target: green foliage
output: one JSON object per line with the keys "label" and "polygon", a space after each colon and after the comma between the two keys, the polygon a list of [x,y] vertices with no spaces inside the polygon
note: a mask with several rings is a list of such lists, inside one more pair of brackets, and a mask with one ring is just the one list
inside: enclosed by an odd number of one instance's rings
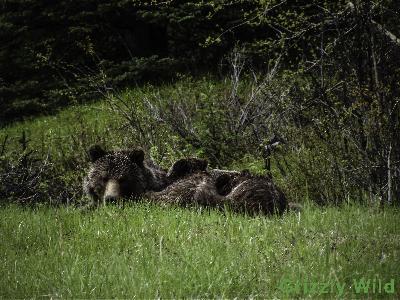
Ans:
{"label": "green foliage", "polygon": [[300,61],[310,61],[319,55],[316,49],[319,44],[318,25],[326,16],[327,11],[340,14],[346,7],[344,1],[263,1],[128,1],[114,0],[106,3],[96,0],[85,1],[72,5],[67,1],[52,3],[44,1],[8,0],[0,3],[0,38],[3,42],[0,51],[0,63],[2,71],[0,78],[1,101],[0,106],[1,125],[31,115],[52,111],[59,107],[93,99],[93,91],[87,81],[99,79],[95,76],[101,72],[107,75],[109,84],[119,88],[149,81],[153,82],[170,81],[177,72],[196,73],[207,71],[215,72],[227,54],[236,46],[242,47],[258,69],[265,70],[275,58],[280,56],[286,67],[296,69]]}
{"label": "green foliage", "polygon": [[[0,296],[6,298],[46,297],[71,298],[214,298],[257,297],[262,298],[325,297],[322,295],[300,291],[293,294],[285,294],[279,287],[282,280],[345,284],[344,294],[340,295],[335,292],[324,295],[330,298],[398,297],[400,292],[397,283],[400,264],[398,250],[400,246],[398,236],[400,232],[397,209],[391,208],[381,210],[356,206],[319,209],[307,205],[301,215],[291,213],[281,217],[255,218],[212,211],[202,211],[160,207],[139,203],[122,209],[114,206],[110,206],[87,212],[71,208],[56,208],[40,207],[29,209],[16,206],[4,206],[0,208],[0,259]],[[375,278],[385,282],[395,278],[395,294],[378,294],[358,295],[351,287],[354,279]]]}
{"label": "green foliage", "polygon": [[[248,78],[241,80],[234,98],[240,100],[236,116],[231,106],[233,81],[219,81],[209,78],[198,79],[184,78],[174,84],[158,87],[149,85],[112,94],[103,101],[96,104],[72,107],[52,117],[43,117],[19,123],[0,131],[0,143],[7,137],[4,150],[8,157],[20,157],[13,154],[21,151],[21,135],[24,131],[28,139],[28,150],[36,150],[35,158],[43,159],[48,156],[58,174],[66,174],[60,178],[70,191],[81,192],[80,183],[87,165],[86,152],[90,145],[99,143],[109,149],[126,148],[140,145],[161,166],[168,168],[179,158],[193,156],[205,158],[210,161],[210,166],[239,170],[248,169],[255,173],[265,173],[261,141],[268,141],[272,134],[281,136],[286,142],[273,151],[271,157],[271,173],[275,181],[285,192],[290,200],[300,202],[305,198],[322,204],[330,202],[341,203],[353,199],[374,201],[382,195],[380,190],[385,180],[374,181],[372,164],[376,166],[379,156],[369,161],[358,145],[358,135],[349,134],[358,128],[358,119],[354,119],[349,109],[356,110],[357,106],[341,109],[340,105],[334,107],[334,116],[326,106],[319,105],[320,99],[315,97],[311,78],[302,73],[284,72],[277,77],[262,83],[261,94],[255,98],[253,92],[261,83],[252,81]],[[236,125],[245,107],[249,107],[248,103],[255,103],[254,112],[259,113],[263,106],[266,114],[261,114],[260,124],[256,119],[237,129]],[[370,121],[364,125],[374,126],[376,120],[372,109]],[[370,146],[375,131],[365,133]],[[257,123],[261,126],[256,136],[253,131]],[[334,94],[328,101],[339,101]]]}
{"label": "green foliage", "polygon": [[[352,199],[385,199],[393,203],[400,199],[399,162],[400,108],[399,104],[400,86],[399,45],[394,37],[399,34],[393,24],[393,14],[398,7],[395,3],[387,2],[375,5],[371,2],[345,5],[339,1],[328,3],[295,1],[297,9],[287,2],[233,2],[165,3],[155,8],[156,2],[145,6],[140,2],[118,2],[118,9],[113,12],[114,4],[94,6],[82,4],[83,11],[104,14],[118,23],[112,16],[117,11],[123,16],[132,12],[139,28],[146,28],[152,32],[153,26],[166,28],[168,53],[152,53],[159,45],[153,45],[143,37],[142,43],[151,51],[133,55],[127,60],[119,56],[118,64],[113,64],[112,53],[92,69],[88,66],[78,68],[72,64],[64,64],[64,71],[77,69],[82,74],[89,72],[90,76],[76,76],[76,85],[63,88],[41,89],[47,97],[62,98],[66,101],[80,102],[98,92],[105,96],[109,111],[104,106],[100,113],[89,112],[97,106],[86,106],[82,117],[79,107],[60,114],[61,119],[39,125],[41,121],[18,124],[3,131],[2,140],[9,135],[5,148],[18,149],[18,140],[24,130],[32,138],[29,146],[43,157],[50,151],[54,163],[67,172],[84,166],[85,150],[92,143],[99,142],[110,148],[142,145],[162,166],[169,167],[176,158],[193,155],[209,159],[211,167],[233,167],[248,168],[260,172],[271,163],[270,172],[293,200],[301,199],[305,196],[320,203],[333,202],[337,203]],[[129,85],[137,78],[145,79],[153,74],[165,74],[182,64],[188,66],[199,61],[214,64],[220,49],[226,54],[232,32],[244,38],[229,55],[230,77],[193,79],[184,75],[176,75],[180,80],[157,87],[149,85],[122,90],[114,87]],[[264,45],[264,62],[267,69],[260,73],[253,70],[255,55],[245,43]],[[93,32],[102,26],[101,22],[84,31],[87,13],[76,12],[83,23],[81,27],[74,26],[72,32]],[[285,142],[262,163],[262,157],[274,137]],[[33,90],[36,83],[43,83],[29,75],[29,80],[21,83],[21,87]],[[18,106],[46,107],[47,103],[25,101],[12,103]],[[51,47],[40,55],[40,62],[47,62]],[[267,26],[270,30],[258,34],[259,26]],[[12,26],[8,19],[4,18],[5,29]],[[131,45],[125,45],[125,50],[138,44],[133,40]],[[7,45],[3,54],[12,55]],[[193,26],[206,29],[193,32]],[[221,26],[211,27],[215,21]],[[92,52],[90,44],[85,51]],[[14,72],[11,66],[5,71]],[[102,39],[114,39],[102,35]],[[247,62],[242,58],[250,55]],[[224,30],[228,25],[232,31]],[[4,62],[11,64],[12,59]]]}

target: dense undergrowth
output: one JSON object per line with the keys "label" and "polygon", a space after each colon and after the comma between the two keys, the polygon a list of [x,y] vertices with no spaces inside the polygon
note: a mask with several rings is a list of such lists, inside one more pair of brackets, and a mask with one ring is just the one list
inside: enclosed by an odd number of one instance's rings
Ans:
{"label": "dense undergrowth", "polygon": [[[177,158],[192,156],[206,158],[212,167],[235,169],[249,169],[255,173],[269,172],[291,201],[300,202],[307,198],[318,203],[341,203],[350,201],[375,202],[385,198],[387,187],[385,179],[376,178],[378,163],[385,167],[386,157],[368,157],[367,149],[360,149],[360,140],[350,132],[356,127],[352,115],[347,115],[347,110],[336,110],[334,115],[328,114],[322,115],[319,100],[312,95],[312,87],[298,76],[282,73],[278,78],[267,77],[254,80],[250,77],[217,80],[209,77],[197,79],[183,78],[177,83],[157,87],[149,85],[106,94],[102,101],[89,105],[71,107],[54,116],[42,117],[13,124],[0,130],[1,154],[0,164],[2,184],[0,191],[1,201],[68,203],[77,203],[81,201],[81,183],[87,164],[87,150],[91,144],[99,143],[109,149],[142,146],[153,160],[167,169]],[[266,156],[265,151],[275,139],[281,142]],[[375,121],[367,118],[363,126]],[[271,168],[265,168],[267,161]]]}
{"label": "dense undergrowth", "polygon": [[[140,145],[160,164],[167,167],[178,157],[192,155],[207,158],[212,167],[235,168],[249,168],[256,172],[270,172],[292,200],[297,201],[307,198],[319,203],[342,203],[354,199],[399,204],[400,196],[400,60],[398,24],[399,4],[395,1],[320,1],[278,2],[273,1],[204,2],[173,2],[113,1],[105,6],[97,0],[68,9],[66,2],[54,5],[40,1],[32,8],[28,2],[4,3],[0,21],[1,35],[6,42],[0,58],[4,71],[0,77],[1,107],[0,125],[10,124],[0,132],[0,177],[7,184],[0,187],[0,198],[38,199],[20,191],[27,184],[44,190],[53,184],[49,178],[38,179],[38,174],[50,173],[56,177],[55,192],[49,189],[49,195],[60,195],[58,187],[63,184],[72,191],[54,202],[69,202],[75,195],[85,164],[85,150],[91,143],[100,143],[110,148]],[[49,113],[56,108],[85,103],[97,97],[104,99],[99,103],[70,107],[53,117],[42,117],[28,122],[10,123],[26,116]],[[56,25],[43,32],[41,22]],[[208,72],[213,76],[199,78]],[[145,82],[160,83],[154,87]]]}

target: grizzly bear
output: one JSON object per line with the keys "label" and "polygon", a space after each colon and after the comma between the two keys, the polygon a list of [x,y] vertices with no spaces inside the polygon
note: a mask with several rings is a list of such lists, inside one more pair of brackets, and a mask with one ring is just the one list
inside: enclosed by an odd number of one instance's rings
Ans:
{"label": "grizzly bear", "polygon": [[98,145],[90,147],[88,153],[91,164],[88,174],[84,179],[83,188],[85,193],[97,204],[116,200],[120,198],[126,198],[131,197],[135,198],[139,197],[148,191],[160,191],[166,187],[168,183],[167,175],[166,171],[157,166],[150,160],[145,160],[143,150],[139,149],[112,151],[107,152]]}
{"label": "grizzly bear", "polygon": [[221,207],[223,200],[223,196],[219,195],[213,178],[206,172],[196,172],[183,177],[171,183],[163,190],[159,192],[150,192],[145,195],[151,201],[161,204],[177,204],[183,206],[191,206],[195,205],[209,207]]}
{"label": "grizzly bear", "polygon": [[217,192],[214,178],[206,171],[208,165],[208,161],[195,158],[185,158],[177,161],[172,165],[167,174],[168,186],[163,190],[159,192],[150,192],[146,194],[146,197],[152,201],[164,204],[170,204],[172,203],[184,206],[199,205],[210,207],[216,206],[219,199],[222,199]]}
{"label": "grizzly bear", "polygon": [[267,214],[274,213],[283,213],[287,207],[287,201],[285,196],[276,186],[269,177],[252,175],[247,169],[241,172],[215,169],[206,171],[207,161],[191,158],[178,160],[171,168],[168,173],[171,180],[166,188],[160,192],[147,193],[148,198],[159,203],[174,203],[185,206],[192,205],[197,205],[210,207],[214,207],[222,209],[228,207],[237,212],[244,212],[253,215],[259,213]]}
{"label": "grizzly bear", "polygon": [[193,174],[197,172],[206,171],[208,164],[209,163],[205,160],[200,159],[196,158],[184,158],[175,162],[169,170],[167,176],[170,182],[171,183],[175,181],[180,178],[182,178],[187,175]]}
{"label": "grizzly bear", "polygon": [[[275,185],[270,177],[259,175],[252,175],[246,170],[239,175],[225,180],[225,185],[229,187],[224,189],[226,190],[231,189],[225,197],[224,204],[236,212],[244,212],[253,215],[258,213],[267,214],[275,213],[282,214],[287,208],[287,200],[283,192]],[[221,184],[219,181],[217,184]]]}

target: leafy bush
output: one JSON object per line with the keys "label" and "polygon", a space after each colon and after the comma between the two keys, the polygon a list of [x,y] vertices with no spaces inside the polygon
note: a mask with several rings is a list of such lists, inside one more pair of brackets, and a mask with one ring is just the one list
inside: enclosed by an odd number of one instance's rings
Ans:
{"label": "leafy bush", "polygon": [[81,184],[79,176],[62,174],[56,166],[48,160],[43,160],[35,158],[33,152],[27,152],[16,160],[12,160],[6,157],[1,157],[0,162],[0,180],[2,183],[0,186],[0,196],[1,202],[15,202],[23,204],[36,204],[42,202],[52,204],[68,204],[80,199],[80,188]]}

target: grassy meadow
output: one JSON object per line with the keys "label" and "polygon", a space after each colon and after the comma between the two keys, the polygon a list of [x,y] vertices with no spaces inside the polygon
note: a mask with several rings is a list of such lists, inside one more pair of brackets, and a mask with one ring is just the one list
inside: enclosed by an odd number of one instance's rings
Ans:
{"label": "grassy meadow", "polygon": [[[69,207],[50,208],[46,206],[31,208],[10,205],[0,208],[1,261],[0,266],[0,297],[5,298],[153,298],[190,297],[199,298],[232,297],[281,298],[305,297],[350,298],[398,298],[400,294],[400,229],[398,221],[399,212],[393,208],[383,209],[368,208],[352,205],[339,208],[333,207],[319,208],[307,204],[301,214],[289,213],[281,217],[250,217],[204,210],[173,208],[164,208],[137,202],[123,208],[111,205],[90,212]],[[363,278],[370,281],[370,288],[368,293],[358,285]],[[388,292],[378,290],[379,279],[383,285],[389,283]],[[394,278],[394,290],[390,290],[390,282]],[[372,289],[374,279],[376,283],[375,294]]]}
{"label": "grassy meadow", "polygon": [[[143,142],[122,116],[111,110],[108,102],[102,101],[95,103],[69,107],[55,115],[40,117],[13,124],[0,130],[0,145],[4,145],[0,161],[12,164],[32,149],[33,164],[39,158],[52,162],[44,183],[32,187],[41,191],[43,203],[28,205],[15,204],[19,199],[0,199],[0,298],[229,298],[387,298],[400,298],[400,229],[398,208],[378,205],[378,201],[362,201],[353,197],[343,189],[349,183],[343,178],[334,179],[328,171],[332,160],[326,147],[309,146],[304,142],[291,143],[285,151],[272,156],[271,171],[276,182],[285,192],[290,200],[305,205],[301,213],[289,212],[280,217],[268,216],[250,217],[227,212],[154,206],[145,202],[127,204],[123,207],[112,205],[91,210],[82,208],[81,182],[88,164],[85,152],[90,144],[99,143],[108,148],[123,148]],[[202,79],[196,81],[186,80],[156,88],[150,86],[126,90],[118,96],[122,99],[133,99],[134,108],[143,109],[137,99],[167,99],[170,103],[184,99],[185,103],[192,103],[200,114],[195,124],[210,148],[222,144],[215,140],[208,127],[202,124],[203,117],[218,121],[214,115],[208,116],[229,84]],[[207,158],[207,153],[189,146],[172,133],[161,126],[153,128],[145,113],[139,110],[140,120],[149,139],[153,139],[147,148],[152,159],[166,167],[178,158],[191,155]],[[235,169],[247,168],[254,172],[263,172],[263,161],[257,153],[247,153],[242,157],[228,163],[223,167]],[[48,205],[46,195],[59,195],[63,190],[69,190],[67,205]],[[338,186],[336,195],[344,195],[340,205],[325,201],[333,188]],[[295,141],[301,132],[288,127],[286,133]],[[26,149],[21,149],[23,131],[26,137]],[[304,131],[303,140],[313,137]],[[55,187],[50,184],[55,177],[58,181]],[[220,148],[221,153],[228,153],[228,149]],[[28,165],[24,170],[34,170]],[[314,202],[323,202],[321,207]],[[18,179],[26,178],[24,173]]]}

